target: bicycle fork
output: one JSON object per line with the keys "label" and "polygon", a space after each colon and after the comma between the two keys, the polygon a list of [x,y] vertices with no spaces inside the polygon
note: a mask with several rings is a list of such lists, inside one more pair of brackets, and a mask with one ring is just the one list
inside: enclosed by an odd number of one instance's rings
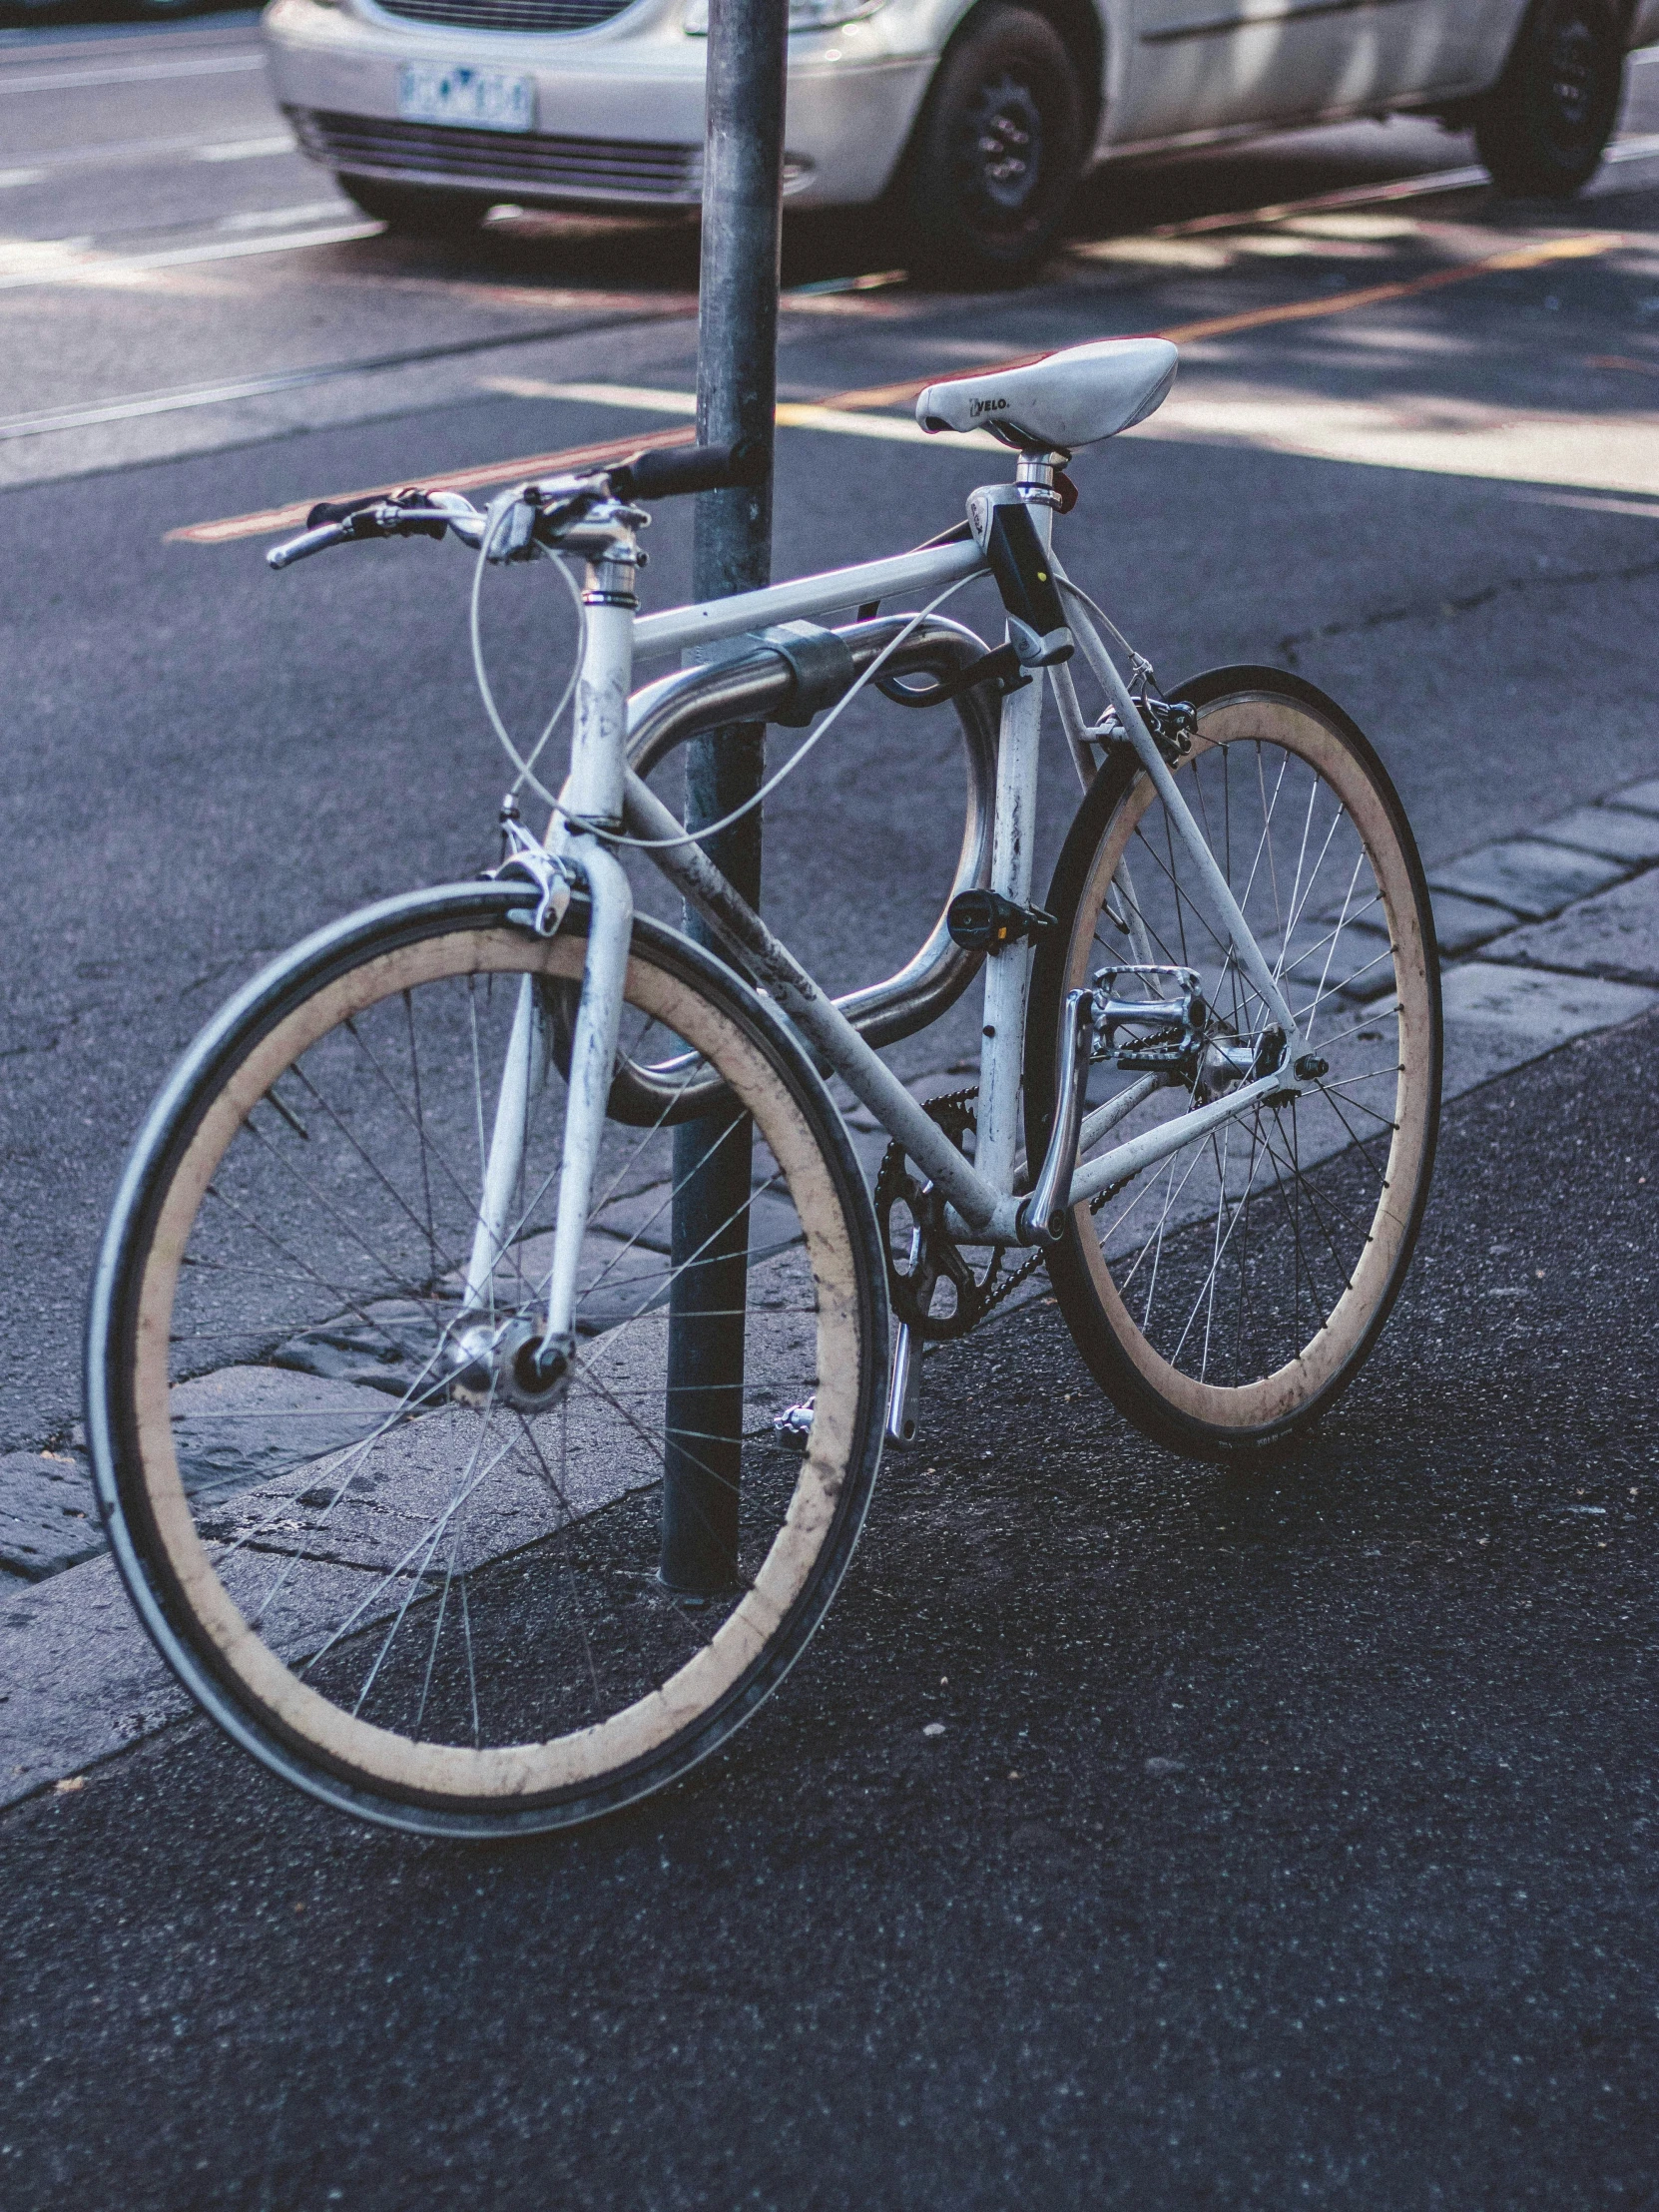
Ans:
{"label": "bicycle fork", "polygon": [[574,1352],[577,1285],[617,1053],[633,919],[632,889],[620,863],[588,827],[620,828],[625,764],[627,700],[631,681],[635,554],[631,530],[623,525],[589,565],[583,599],[587,635],[577,687],[571,770],[547,836],[548,874],[579,879],[589,894],[588,936],[567,1076],[564,1129],[545,1317],[538,1325],[515,1321],[510,1345],[494,1329],[494,1275],[515,1233],[530,1106],[548,1063],[547,1017],[535,976],[522,977],[500,1083],[465,1285],[464,1309],[477,1320],[469,1335],[489,1334],[489,1386],[520,1402],[544,1402],[568,1375]]}

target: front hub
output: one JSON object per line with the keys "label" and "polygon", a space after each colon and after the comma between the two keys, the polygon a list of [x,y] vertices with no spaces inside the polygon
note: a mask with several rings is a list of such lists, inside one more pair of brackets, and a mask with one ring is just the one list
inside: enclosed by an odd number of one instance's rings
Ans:
{"label": "front hub", "polygon": [[543,1413],[556,1407],[566,1397],[574,1367],[574,1343],[544,1345],[544,1324],[535,1316],[517,1315],[502,1321],[480,1314],[462,1315],[449,1332],[442,1356],[450,1396],[460,1402],[480,1407],[502,1402],[524,1413]]}

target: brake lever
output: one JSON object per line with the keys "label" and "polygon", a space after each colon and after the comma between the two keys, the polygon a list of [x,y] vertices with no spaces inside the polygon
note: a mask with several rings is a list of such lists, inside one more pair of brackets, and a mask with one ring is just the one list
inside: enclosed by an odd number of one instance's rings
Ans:
{"label": "brake lever", "polygon": [[268,566],[276,571],[336,544],[413,535],[441,538],[448,531],[475,548],[482,540],[486,517],[460,494],[441,490],[430,493],[408,491],[393,498],[373,497],[333,506],[323,502],[312,508],[309,519],[314,526],[267,553]]}

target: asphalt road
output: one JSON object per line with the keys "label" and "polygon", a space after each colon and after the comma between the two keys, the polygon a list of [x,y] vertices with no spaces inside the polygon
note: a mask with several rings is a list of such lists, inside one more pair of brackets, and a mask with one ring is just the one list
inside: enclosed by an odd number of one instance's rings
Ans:
{"label": "asphalt road", "polygon": [[[169,1736],[0,1824],[7,1948],[0,2195],[23,2204],[399,2205],[464,2185],[502,2202],[839,2204],[1659,2203],[1652,2134],[1650,1347],[1653,1029],[1571,1049],[1454,1106],[1422,1264],[1364,1382],[1310,1455],[1251,1489],[1153,1453],[1106,1415],[1041,1305],[928,1371],[938,1413],[925,1453],[889,1467],[854,1575],[808,1663],[726,1762],[674,1797],[574,1843],[463,1857],[347,1830],[291,1799],[211,1738]],[[0,645],[8,939],[0,1075],[7,1265],[0,1275],[0,1449],[70,1440],[82,1288],[126,1142],[173,1056],[261,958],[364,898],[479,864],[503,780],[465,670],[463,563],[424,545],[341,555],[271,580],[257,531],[206,542],[169,533],[306,498],[659,428],[694,372],[695,240],[684,228],[514,221],[441,253],[371,234],[285,143],[237,18],[182,28],[0,39]],[[1634,71],[1622,159],[1571,207],[1503,204],[1467,181],[1414,189],[1470,157],[1429,125],[1365,126],[1193,161],[1090,190],[1069,249],[1030,290],[964,302],[911,288],[857,224],[804,227],[789,243],[783,388],[814,400],[1105,333],[1202,324],[1164,418],[1080,465],[1070,558],[1169,678],[1232,659],[1285,661],[1332,689],[1381,745],[1435,861],[1659,771],[1652,687],[1659,349],[1659,67]],[[862,980],[909,951],[949,873],[950,737],[887,711],[852,723],[769,809],[769,911],[832,984]],[[800,428],[781,439],[778,572],[909,544],[947,522],[986,467],[963,452]],[[545,577],[501,579],[489,619],[507,696],[527,724],[558,662]],[[688,517],[665,511],[654,533],[653,604],[685,583]],[[961,1024],[904,1049],[904,1073],[942,1071],[963,1053]],[[1043,829],[1051,848],[1072,802],[1057,764]],[[1365,204],[1251,215],[1364,187]]]}
{"label": "asphalt road", "polygon": [[1655,1485],[1653,1120],[1659,1029],[1653,1021],[1510,1077],[1452,1106],[1414,1286],[1341,1411],[1294,1465],[1244,1478],[1175,1462],[1107,1418],[1051,1308],[1036,1306],[933,1363],[925,1449],[885,1469],[863,1545],[828,1624],[782,1694],[723,1757],[669,1796],[567,1841],[467,1852],[368,1833],[297,1801],[199,1723],[6,1816],[0,1894],[0,2195],[17,2207],[398,2208],[468,2197],[499,2207],[1629,2207],[1657,2202],[1659,1808],[1653,1768]]}

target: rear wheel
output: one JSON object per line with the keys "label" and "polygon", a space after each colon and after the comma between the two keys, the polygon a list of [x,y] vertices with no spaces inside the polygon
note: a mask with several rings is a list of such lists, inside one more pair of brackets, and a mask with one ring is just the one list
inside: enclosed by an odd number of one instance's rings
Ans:
{"label": "rear wheel", "polygon": [[[1268,1099],[1073,1213],[1049,1269],[1063,1314],[1085,1361],[1122,1412],[1157,1440],[1194,1455],[1225,1456],[1285,1440],[1333,1401],[1368,1356],[1404,1278],[1428,1189],[1437,1120],[1441,1048],[1438,973],[1426,884],[1404,816],[1382,763],[1347,716],[1313,686],[1269,669],[1215,671],[1180,693],[1199,709],[1198,736],[1177,783],[1259,943],[1323,1072],[1299,1098]],[[1269,1010],[1216,929],[1192,860],[1134,753],[1121,745],[1110,754],[1069,831],[1046,903],[1061,925],[1043,937],[1034,969],[1026,1067],[1028,1155],[1041,1157],[1054,1095],[1054,1054],[1063,997],[1107,968],[1161,963],[1197,969],[1208,1014],[1206,1052],[1185,1075],[1140,1073],[1106,1060],[1091,1068],[1082,1156],[1088,1160],[1246,1081],[1269,1033]]]}
{"label": "rear wheel", "polygon": [[1032,10],[993,3],[976,12],[941,62],[909,157],[903,189],[912,261],[918,273],[978,284],[1007,282],[1033,272],[1053,244],[1081,171],[1085,123],[1076,65],[1052,24]]}
{"label": "rear wheel", "polygon": [[1501,81],[1476,109],[1474,129],[1478,154],[1500,191],[1519,196],[1567,197],[1579,190],[1596,171],[1617,117],[1623,85],[1624,50],[1619,14],[1608,0],[1535,0],[1524,21]]}
{"label": "rear wheel", "polygon": [[[852,1551],[876,1471],[887,1349],[885,1298],[873,1214],[838,1114],[785,1026],[714,961],[669,931],[638,921],[628,973],[624,1048],[703,1053],[728,1085],[727,1119],[702,1122],[713,1147],[755,1135],[740,1456],[674,1417],[666,1307],[671,1284],[700,1261],[670,1257],[673,1133],[612,1124],[601,1153],[579,1287],[577,1354],[560,1383],[533,1363],[551,1253],[565,1096],[535,1003],[581,976],[587,916],[578,899],[551,940],[508,918],[524,892],[470,886],[400,900],[323,932],[253,983],[194,1047],[142,1134],[105,1244],[88,1335],[89,1429],[117,1559],[145,1622],[185,1684],[244,1745],[291,1781],[333,1805],[406,1829],[478,1837],[567,1825],[632,1800],[678,1776],[724,1741],[780,1680],[822,1617]],[[660,1583],[665,1452],[701,1471],[737,1465],[737,1578],[720,1597],[687,1604]],[[492,1270],[469,1256],[514,1019],[540,1026],[517,1200]],[[773,1423],[816,1393],[793,1449]]]}

